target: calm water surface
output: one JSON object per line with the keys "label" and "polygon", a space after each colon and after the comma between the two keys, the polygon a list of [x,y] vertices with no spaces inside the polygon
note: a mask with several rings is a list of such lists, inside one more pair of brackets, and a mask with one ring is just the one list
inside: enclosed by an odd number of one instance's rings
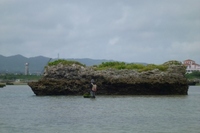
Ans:
{"label": "calm water surface", "polygon": [[84,98],[81,96],[35,96],[29,86],[11,86],[7,85],[6,87],[0,89],[0,133],[200,133],[200,86],[191,86],[189,89],[189,94],[186,96],[99,96],[95,99]]}

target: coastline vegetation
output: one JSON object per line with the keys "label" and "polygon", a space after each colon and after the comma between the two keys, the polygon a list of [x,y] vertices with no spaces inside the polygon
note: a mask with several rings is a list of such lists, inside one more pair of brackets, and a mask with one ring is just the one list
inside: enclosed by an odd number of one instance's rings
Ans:
{"label": "coastline vegetation", "polygon": [[10,80],[14,81],[18,79],[20,79],[22,81],[34,80],[38,80],[41,79],[42,75],[22,75],[8,74],[3,74],[5,75],[0,75],[0,80],[5,81],[12,81]]}

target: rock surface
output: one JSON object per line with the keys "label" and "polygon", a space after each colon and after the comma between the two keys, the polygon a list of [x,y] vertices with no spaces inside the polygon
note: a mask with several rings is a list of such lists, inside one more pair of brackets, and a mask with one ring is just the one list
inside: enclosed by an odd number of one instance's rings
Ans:
{"label": "rock surface", "polygon": [[89,89],[91,79],[95,80],[98,86],[98,90],[97,95],[187,95],[188,89],[187,79],[184,77],[185,71],[185,67],[182,65],[172,65],[168,61],[169,68],[165,71],[161,71],[157,69],[151,70],[152,71],[139,72],[135,70],[129,70],[125,69],[119,70],[114,69],[100,70],[96,70],[95,67],[84,67],[76,64],[70,65],[66,65],[60,64],[53,66],[46,66],[43,78],[37,82],[32,82],[28,83],[28,84],[36,95],[82,95],[90,91],[90,87]]}

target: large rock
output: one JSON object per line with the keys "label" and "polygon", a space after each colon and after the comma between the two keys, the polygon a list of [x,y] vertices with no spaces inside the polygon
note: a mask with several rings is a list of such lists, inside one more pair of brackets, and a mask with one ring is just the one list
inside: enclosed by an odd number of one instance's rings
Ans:
{"label": "large rock", "polygon": [[151,70],[152,71],[139,72],[135,70],[129,70],[125,69],[119,70],[114,69],[100,70],[96,70],[95,67],[84,67],[76,64],[70,65],[66,65],[60,64],[53,66],[46,66],[43,78],[37,82],[31,82],[28,84],[36,95],[82,95],[85,93],[89,92],[90,88],[89,89],[91,79],[95,79],[98,86],[98,90],[97,94],[100,95],[187,95],[188,89],[187,79],[184,77],[185,71],[185,67],[182,65],[174,65],[171,61],[164,64],[169,66],[167,71],[161,71],[157,69]]}

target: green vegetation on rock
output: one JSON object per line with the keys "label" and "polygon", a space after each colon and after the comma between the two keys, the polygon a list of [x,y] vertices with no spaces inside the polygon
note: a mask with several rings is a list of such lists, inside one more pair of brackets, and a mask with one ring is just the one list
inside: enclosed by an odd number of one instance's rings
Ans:
{"label": "green vegetation on rock", "polygon": [[[152,70],[157,69],[161,71],[166,71],[170,65],[181,65],[182,63],[178,61],[174,60],[166,62],[164,64],[160,65],[150,64],[146,65],[142,64],[128,63],[115,61],[107,62],[103,62],[102,64],[98,65],[94,65],[95,69],[99,70],[114,69],[118,70],[125,69],[132,70],[136,70],[140,72]],[[56,60],[52,62],[50,62],[49,61],[48,66],[52,66],[60,64],[67,65],[78,64],[76,65],[84,66],[84,67],[86,66],[77,61],[73,61],[69,60],[59,59],[60,60]]]}
{"label": "green vegetation on rock", "polygon": [[57,60],[53,61],[54,62],[49,62],[48,65],[49,66],[57,65],[61,63],[61,64],[66,65],[71,65],[76,64],[82,66],[86,66],[80,63],[80,62],[68,60],[60,59]]}
{"label": "green vegetation on rock", "polygon": [[168,68],[168,66],[166,65],[158,65],[150,64],[146,65],[140,64],[129,63],[121,62],[103,62],[103,63],[95,67],[99,70],[103,70],[108,69],[110,68],[119,70],[122,69],[137,70],[140,72],[145,71],[151,70],[158,69],[162,71],[166,71]]}

